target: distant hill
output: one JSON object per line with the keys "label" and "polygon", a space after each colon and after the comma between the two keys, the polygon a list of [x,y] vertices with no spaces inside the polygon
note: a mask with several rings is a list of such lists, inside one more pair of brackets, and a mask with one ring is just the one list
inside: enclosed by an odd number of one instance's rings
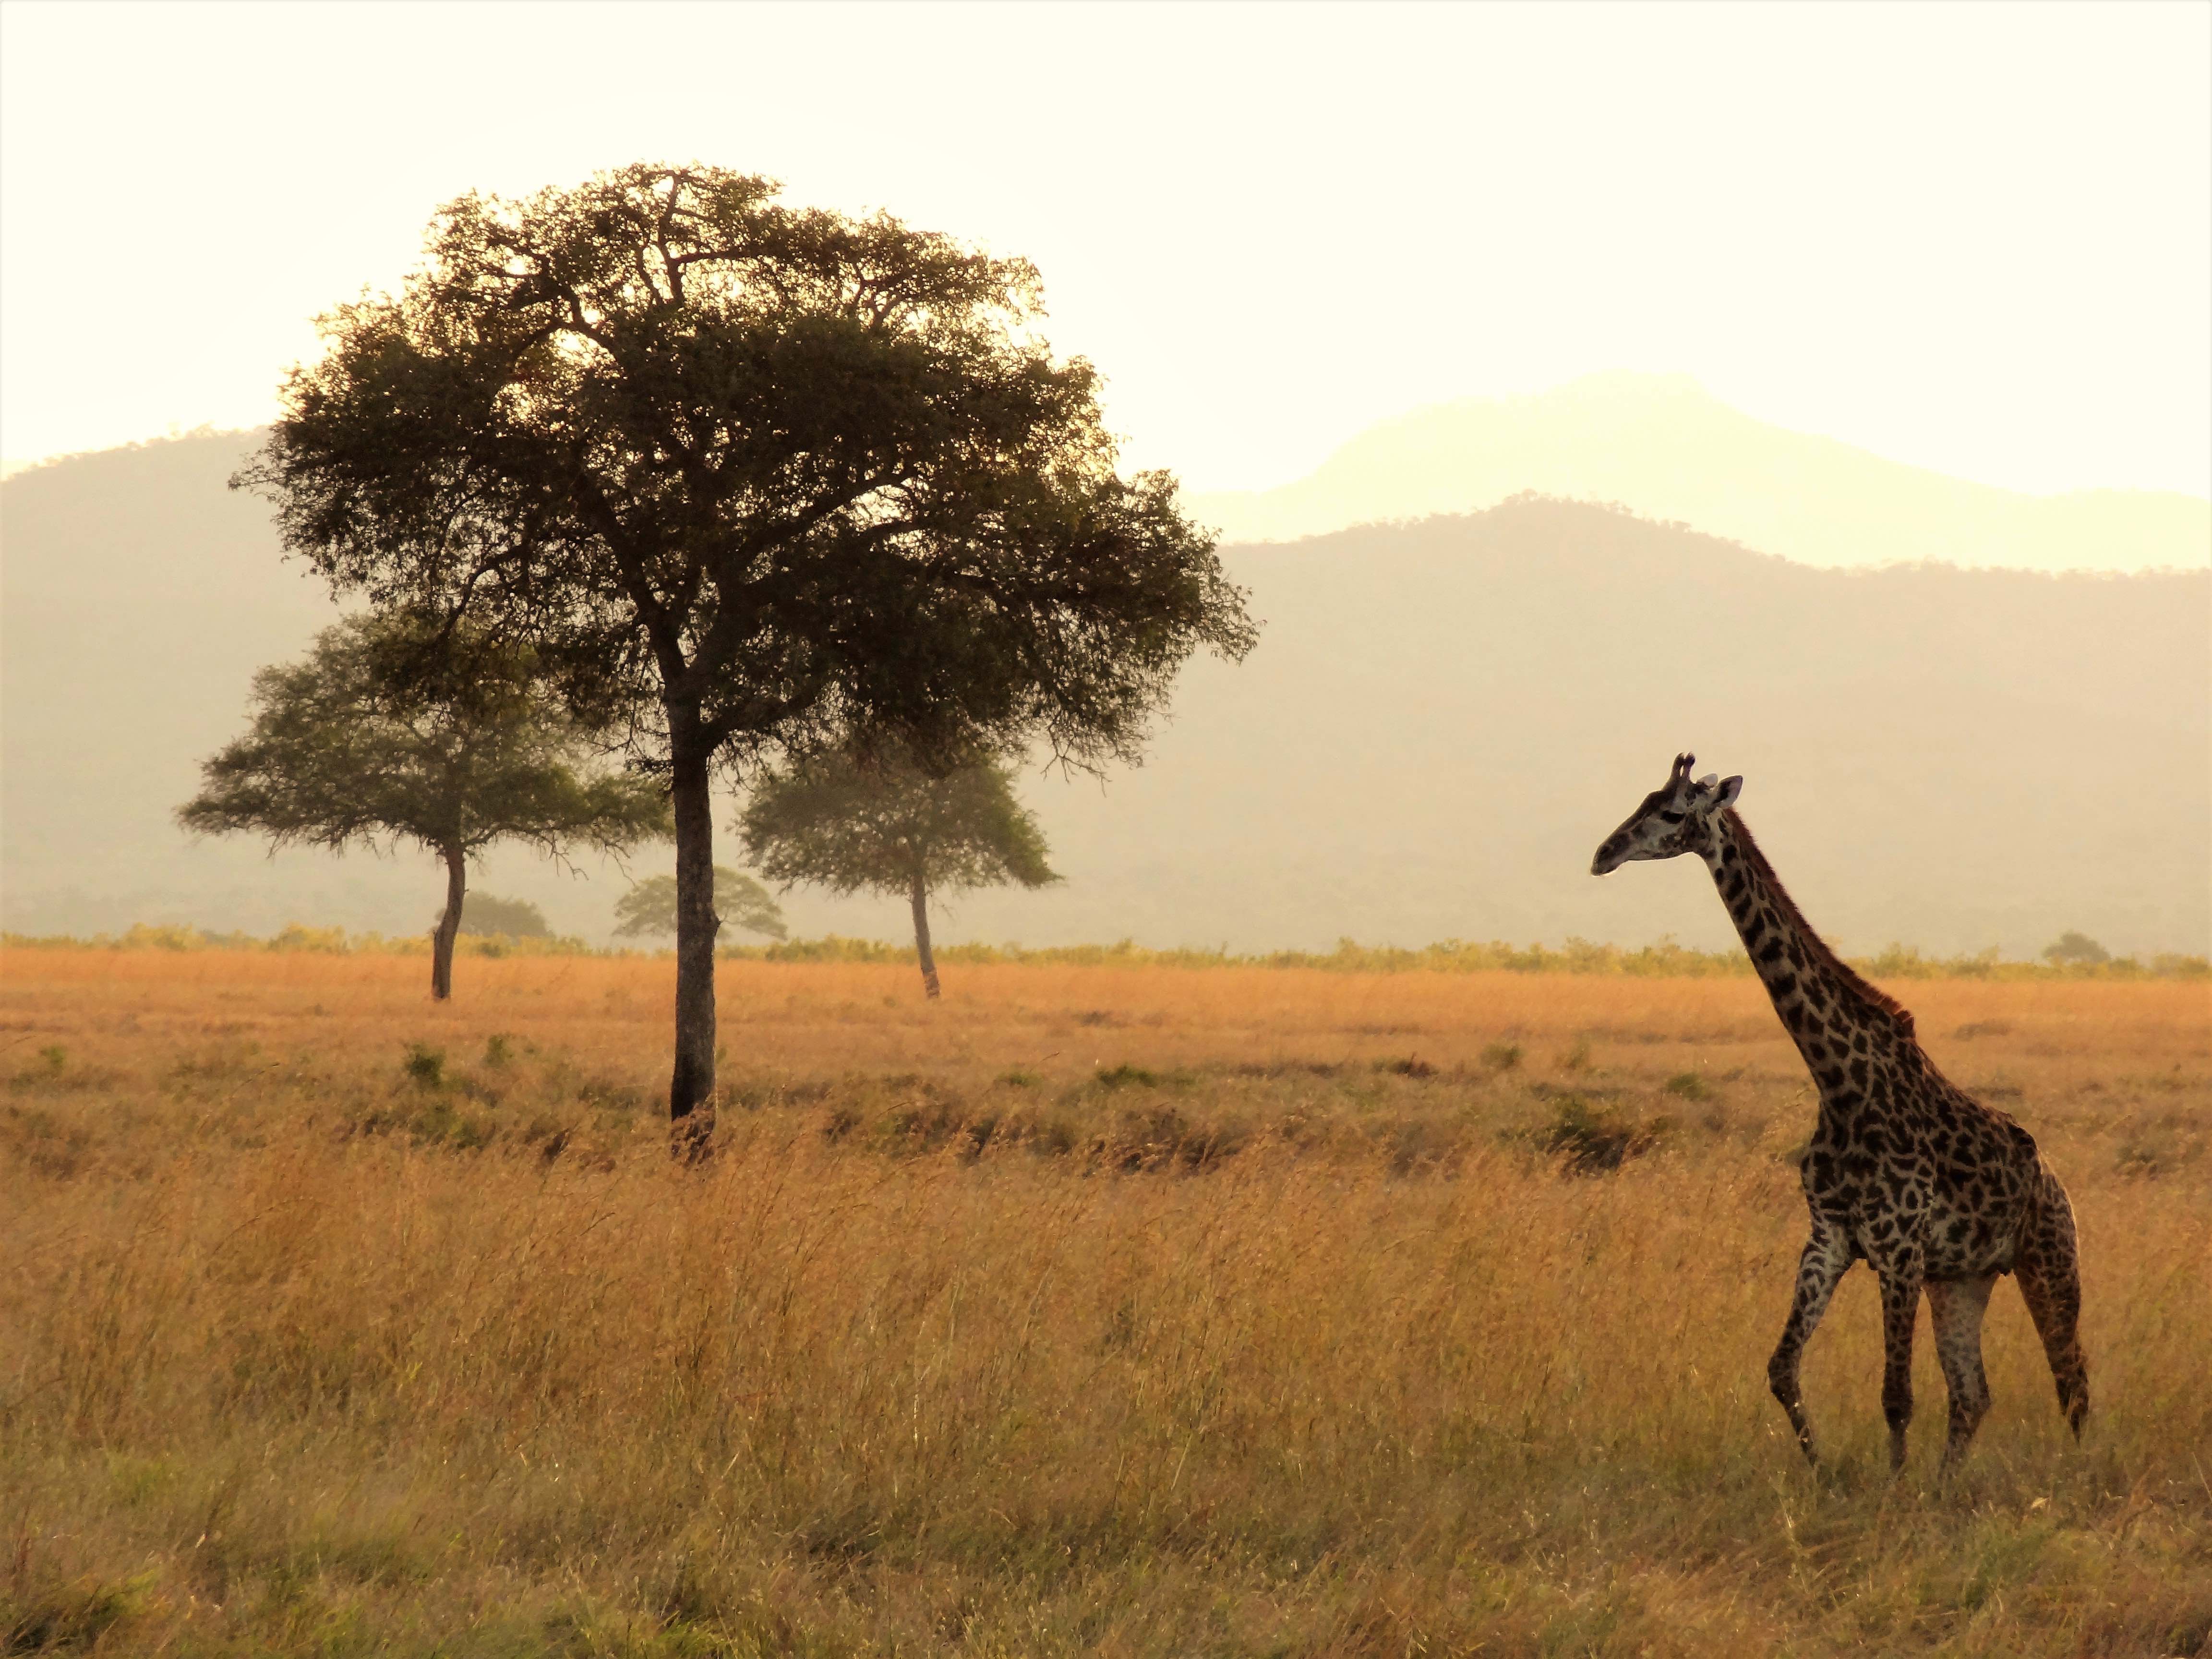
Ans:
{"label": "distant hill", "polygon": [[1585,378],[1538,396],[1464,400],[1425,408],[1374,427],[1342,447],[1307,478],[1267,491],[1194,495],[1190,507],[1231,540],[1290,540],[1361,524],[1483,510],[1522,491],[1619,504],[1647,519],[1679,523],[1815,567],[1858,567],[1934,560],[1969,567],[2121,571],[2212,566],[2212,501],[2176,493],[2098,490],[2046,496],[2020,494],[1893,462],[1841,442],[1765,424],[1716,400],[1689,377],[1609,374]]}
{"label": "distant hill", "polygon": [[[1743,811],[1815,923],[1852,951],[1901,940],[1944,953],[1998,945],[2020,957],[2077,927],[2118,951],[2206,951],[2212,943],[2212,574],[2075,577],[1935,567],[1825,571],[1586,504],[1525,499],[1484,513],[1225,552],[1267,629],[1245,665],[1193,664],[1148,765],[1097,782],[1027,781],[1066,884],[1036,894],[979,894],[955,902],[943,938],[1279,947],[1468,939],[1726,941],[1729,930],[1702,872],[1680,863],[1589,878],[1592,849],[1687,746],[1705,767],[1747,775]],[[33,469],[0,487],[0,921],[13,931],[78,931],[173,920],[267,933],[289,920],[407,932],[426,927],[441,897],[429,860],[264,854],[247,842],[188,843],[167,814],[195,787],[197,761],[237,732],[252,668],[298,653],[337,612],[319,585],[281,560],[264,505],[222,489],[249,434],[157,443]],[[578,881],[524,854],[503,854],[481,878],[490,890],[538,903],[556,931],[607,938],[622,877],[596,863]],[[786,905],[795,932],[901,936],[903,906],[796,895]]]}

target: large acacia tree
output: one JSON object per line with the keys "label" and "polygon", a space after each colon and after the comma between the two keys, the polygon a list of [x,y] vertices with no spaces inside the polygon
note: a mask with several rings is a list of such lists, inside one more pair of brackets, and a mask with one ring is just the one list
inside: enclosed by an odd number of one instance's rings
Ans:
{"label": "large acacia tree", "polygon": [[891,751],[860,754],[841,750],[760,778],[737,826],[751,861],[773,881],[818,884],[839,894],[868,890],[906,898],[909,903],[925,994],[933,1000],[941,993],[932,945],[927,903],[932,895],[1011,883],[1034,888],[1056,882],[1041,828],[1013,794],[1012,770],[1003,761],[980,757],[935,774]]}
{"label": "large acacia tree", "polygon": [[637,165],[520,201],[465,196],[433,222],[423,265],[398,294],[343,307],[323,319],[326,354],[292,372],[268,447],[238,480],[273,496],[285,541],[340,587],[444,619],[466,613],[532,645],[581,703],[622,702],[639,753],[667,772],[673,805],[679,906],[672,1127],[679,1154],[700,1152],[711,1131],[714,1051],[712,769],[809,749],[830,730],[883,730],[925,758],[1041,738],[1073,764],[1133,757],[1179,664],[1200,644],[1239,656],[1254,631],[1205,534],[1182,517],[1168,474],[1119,475],[1088,363],[1055,358],[1036,332],[1036,272],[899,222],[782,206],[771,180],[715,169]]}
{"label": "large acacia tree", "polygon": [[267,836],[273,848],[299,843],[332,850],[414,842],[440,858],[447,872],[447,904],[433,934],[432,994],[441,1000],[451,995],[453,944],[464,918],[468,863],[500,840],[522,840],[559,859],[584,845],[614,853],[668,834],[668,805],[658,782],[599,765],[599,745],[536,675],[530,653],[465,629],[429,634],[401,617],[367,616],[325,629],[305,659],[256,673],[248,732],[203,763],[203,789],[176,813],[183,828],[201,834],[251,833]]}

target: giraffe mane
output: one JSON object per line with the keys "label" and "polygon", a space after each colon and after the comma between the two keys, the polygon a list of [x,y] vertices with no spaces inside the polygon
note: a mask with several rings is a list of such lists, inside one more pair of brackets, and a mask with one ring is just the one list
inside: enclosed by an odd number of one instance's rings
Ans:
{"label": "giraffe mane", "polygon": [[1811,958],[1827,970],[1846,994],[1892,1018],[1903,1035],[1911,1038],[1915,1033],[1914,1016],[1901,1003],[1871,983],[1844,961],[1816,932],[1796,905],[1741,817],[1731,808],[1723,814],[1747,862],[1764,881],[1775,901],[1803,943]]}

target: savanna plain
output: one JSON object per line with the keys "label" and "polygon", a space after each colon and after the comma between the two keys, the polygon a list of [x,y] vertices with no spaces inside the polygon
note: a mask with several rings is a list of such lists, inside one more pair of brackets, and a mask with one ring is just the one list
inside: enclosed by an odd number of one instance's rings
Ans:
{"label": "savanna plain", "polygon": [[2200,1655],[2212,1636],[2212,998],[2200,981],[1935,980],[1897,984],[1937,1063],[2030,1127],[2071,1190],[2081,1223],[2094,1416],[2075,1445],[2015,1290],[1999,1285],[1985,1336],[1996,1405],[1959,1476],[1938,1480],[1944,1397],[1923,1319],[1911,1462],[1888,1478],[1874,1284],[1856,1271],[1810,1348],[1805,1383],[1826,1461],[1806,1468],[1764,1382],[1806,1224],[1793,1161],[1814,1121],[1807,1077],[1749,978],[1005,965],[950,967],[942,1003],[925,1005],[911,967],[727,961],[720,969],[723,1090],[715,1157],[700,1170],[672,1166],[661,1111],[673,967],[649,957],[464,959],[452,1003],[430,1003],[419,957],[39,948],[0,956],[0,1627],[10,1649],[174,1654]]}

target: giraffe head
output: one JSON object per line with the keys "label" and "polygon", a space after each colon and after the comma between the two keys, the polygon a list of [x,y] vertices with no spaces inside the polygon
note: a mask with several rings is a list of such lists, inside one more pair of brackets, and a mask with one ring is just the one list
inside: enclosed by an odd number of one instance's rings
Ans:
{"label": "giraffe head", "polygon": [[1668,859],[1686,853],[1703,853],[1711,846],[1717,817],[1738,799],[1743,780],[1739,776],[1723,781],[1713,775],[1692,780],[1693,755],[1678,755],[1666,785],[1647,796],[1636,811],[1601,843],[1592,863],[1592,874],[1603,876],[1629,860]]}

